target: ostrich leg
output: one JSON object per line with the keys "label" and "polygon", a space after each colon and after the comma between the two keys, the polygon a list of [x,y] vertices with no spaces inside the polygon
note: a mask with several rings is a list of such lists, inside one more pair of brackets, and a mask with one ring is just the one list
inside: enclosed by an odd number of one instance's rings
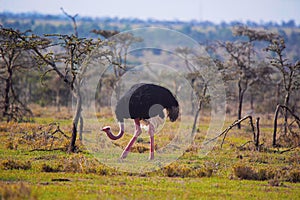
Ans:
{"label": "ostrich leg", "polygon": [[141,132],[140,121],[139,119],[134,119],[135,125],[135,131],[134,135],[130,141],[127,145],[121,156],[121,159],[125,159],[130,151],[130,149],[136,140],[139,135],[140,135],[142,131]]}
{"label": "ostrich leg", "polygon": [[150,121],[149,125],[149,129],[150,141],[150,151],[149,160],[153,160],[154,158],[154,134],[155,130],[154,126]]}

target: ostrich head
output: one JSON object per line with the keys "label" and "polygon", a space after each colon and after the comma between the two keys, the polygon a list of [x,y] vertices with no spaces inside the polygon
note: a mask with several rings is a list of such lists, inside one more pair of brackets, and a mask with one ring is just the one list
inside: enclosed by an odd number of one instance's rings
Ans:
{"label": "ostrich head", "polygon": [[106,132],[107,134],[111,133],[111,127],[110,126],[106,126],[102,128],[102,131]]}
{"label": "ostrich head", "polygon": [[169,118],[171,122],[173,122],[178,118],[179,112],[179,106],[172,106],[171,108],[167,108],[167,113]]}

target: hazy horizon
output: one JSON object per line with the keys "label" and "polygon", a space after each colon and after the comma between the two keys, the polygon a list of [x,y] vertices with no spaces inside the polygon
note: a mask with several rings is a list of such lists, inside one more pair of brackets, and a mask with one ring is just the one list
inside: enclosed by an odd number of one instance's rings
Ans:
{"label": "hazy horizon", "polygon": [[63,7],[70,15],[78,14],[82,17],[107,17],[130,18],[135,18],[145,20],[151,19],[160,20],[172,20],[189,21],[193,20],[202,21],[210,21],[216,23],[236,21],[246,22],[251,21],[258,23],[269,21],[279,23],[294,20],[298,26],[300,23],[300,12],[296,9],[300,8],[300,1],[294,0],[254,0],[250,1],[242,0],[226,0],[222,1],[214,0],[193,0],[179,1],[165,0],[161,1],[157,0],[148,1],[134,0],[121,1],[119,0],[101,1],[95,0],[77,0],[75,4],[73,0],[54,0],[50,1],[30,0],[0,0],[0,12],[24,13],[33,12],[44,14],[62,14],[60,8]]}

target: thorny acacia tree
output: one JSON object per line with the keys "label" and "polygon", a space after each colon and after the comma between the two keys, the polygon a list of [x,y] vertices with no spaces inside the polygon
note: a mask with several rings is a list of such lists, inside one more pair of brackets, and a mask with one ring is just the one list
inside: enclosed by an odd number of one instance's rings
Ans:
{"label": "thorny acacia tree", "polygon": [[[101,40],[96,40],[81,38],[74,35],[64,35],[58,34],[46,35],[46,37],[40,37],[35,35],[27,36],[14,30],[11,30],[27,49],[32,51],[35,55],[36,61],[40,66],[45,66],[46,68],[43,76],[50,72],[55,72],[61,80],[62,80],[66,83],[72,94],[76,99],[76,103],[74,117],[72,123],[72,135],[68,151],[73,153],[76,149],[75,145],[77,134],[77,128],[81,117],[82,105],[82,91],[80,90],[87,72],[86,65],[82,66],[83,61],[93,49],[98,48],[100,49],[103,44]],[[53,52],[53,46],[58,46],[61,48],[59,52]],[[108,51],[103,50],[102,54],[97,56],[100,58],[107,55]],[[81,120],[80,129],[82,129],[83,124],[83,120]]]}
{"label": "thorny acacia tree", "polygon": [[[195,71],[193,67],[189,62],[192,58],[193,60],[193,53],[192,49],[191,49],[187,47],[179,47],[175,49],[175,52],[184,60],[185,66],[190,73],[186,75],[186,77],[190,82],[190,83],[194,90],[196,89],[195,86],[196,85],[195,83],[200,74],[198,72],[196,73],[192,72]],[[191,106],[190,113],[193,114],[195,109],[194,96],[194,91],[191,91],[190,97],[191,99]]]}
{"label": "thorny acacia tree", "polygon": [[24,116],[31,115],[31,111],[22,100],[19,96],[19,93],[15,91],[15,84],[17,80],[14,79],[15,74],[22,70],[30,69],[35,63],[29,52],[32,47],[39,48],[48,45],[48,41],[43,39],[38,40],[33,36],[27,36],[27,32],[21,32],[17,30],[9,29],[0,27],[0,79],[4,86],[2,95],[1,96],[1,110],[2,114],[1,118],[5,118],[7,122],[14,120],[22,120]]}
{"label": "thorny acacia tree", "polygon": [[[232,80],[237,80],[238,92],[238,120],[240,120],[242,116],[242,111],[244,95],[249,86],[249,85],[253,84],[253,81],[255,77],[255,72],[251,66],[253,62],[252,62],[251,58],[254,53],[251,42],[243,42],[239,41],[237,42],[224,42],[226,43],[219,42],[219,44],[229,55],[229,60],[223,65],[224,67],[223,72],[229,80],[234,79]],[[240,129],[242,125],[238,124],[238,128]]]}
{"label": "thorny acacia tree", "polygon": [[[243,101],[245,93],[249,87],[258,82],[263,82],[269,74],[267,73],[271,70],[265,69],[261,69],[254,66],[258,64],[254,60],[255,51],[254,48],[254,41],[270,41],[278,35],[272,33],[268,33],[265,31],[254,30],[244,26],[240,26],[233,29],[233,35],[238,36],[243,36],[247,38],[245,41],[227,42],[223,43],[219,41],[219,44],[225,51],[229,56],[228,62],[223,65],[224,67],[223,71],[229,79],[233,78],[237,80],[238,92],[238,120],[240,120],[242,116]],[[238,124],[238,128],[241,128],[240,124]]]}
{"label": "thorny acacia tree", "polygon": [[129,70],[133,68],[134,66],[129,65],[127,60],[129,52],[128,51],[131,45],[135,43],[142,42],[142,38],[136,37],[131,33],[123,33],[116,36],[118,37],[113,37],[110,39],[108,44],[111,50],[112,54],[112,59],[113,69],[115,81],[115,87],[114,89],[116,93],[116,99],[119,100],[121,91],[121,86],[119,81],[124,74]]}
{"label": "thorny acacia tree", "polygon": [[[192,132],[194,134],[195,134],[197,127],[197,123],[201,109],[202,109],[204,103],[207,103],[209,100],[209,95],[207,95],[207,90],[210,85],[211,79],[214,77],[211,77],[203,76],[209,74],[204,70],[209,70],[209,66],[211,66],[212,59],[209,57],[201,56],[193,54],[193,50],[187,47],[178,47],[180,48],[176,48],[176,52],[179,56],[183,58],[188,72],[186,75],[186,79],[189,80],[191,85],[193,89],[193,91],[191,91],[191,99],[192,105],[191,114],[195,114],[193,123]],[[194,101],[196,95],[197,102]],[[198,66],[198,68],[197,69],[194,65]],[[193,112],[196,111],[195,113]]]}
{"label": "thorny acacia tree", "polygon": [[[77,136],[78,125],[80,124],[79,131],[80,140],[82,137],[83,126],[82,109],[82,93],[81,88],[88,73],[87,65],[85,63],[83,66],[83,62],[87,62],[88,57],[93,50],[97,48],[98,49],[97,54],[99,60],[103,57],[106,59],[109,52],[103,48],[104,42],[100,39],[96,40],[83,38],[78,37],[76,18],[77,15],[72,16],[67,13],[62,9],[61,9],[65,15],[71,19],[73,23],[74,30],[74,34],[68,35],[58,34],[44,35],[48,39],[52,37],[51,44],[46,47],[42,49],[37,48],[33,47],[32,49],[36,55],[40,62],[40,64],[45,64],[49,69],[43,74],[53,71],[66,83],[76,101],[75,111],[72,123],[72,135],[70,143],[68,150],[70,152],[75,152],[76,148],[75,144]],[[51,50],[53,46],[60,46],[61,48],[59,52],[55,53]],[[100,51],[102,47],[104,51]]]}
{"label": "thorny acacia tree", "polygon": [[[298,90],[300,87],[300,62],[299,60],[294,63],[289,62],[289,61],[284,54],[284,51],[286,48],[285,42],[283,38],[279,38],[271,41],[269,45],[265,50],[269,52],[271,52],[271,57],[267,58],[270,60],[271,65],[275,67],[280,71],[282,78],[282,84],[285,92],[284,99],[283,107],[284,109],[284,133],[286,136],[287,132],[288,122],[288,110],[292,93],[294,91]],[[275,146],[277,142],[273,141],[273,145]]]}
{"label": "thorny acacia tree", "polygon": [[[80,136],[82,133],[83,121],[81,116],[82,106],[82,94],[81,87],[87,74],[87,70],[86,65],[82,65],[87,56],[91,53],[93,49],[97,48],[101,48],[103,44],[101,40],[97,40],[95,41],[91,39],[80,38],[74,35],[56,35],[47,35],[47,37],[54,37],[58,43],[52,43],[52,45],[60,45],[62,49],[59,53],[54,53],[49,49],[47,49],[49,53],[44,53],[39,49],[33,47],[33,50],[41,62],[48,66],[49,68],[45,73],[45,74],[51,71],[53,71],[66,83],[70,90],[76,101],[75,111],[72,124],[73,124],[71,141],[68,152],[75,152],[75,145],[77,134],[77,129],[80,119]],[[98,57],[105,57],[107,52],[103,49],[103,54]]]}

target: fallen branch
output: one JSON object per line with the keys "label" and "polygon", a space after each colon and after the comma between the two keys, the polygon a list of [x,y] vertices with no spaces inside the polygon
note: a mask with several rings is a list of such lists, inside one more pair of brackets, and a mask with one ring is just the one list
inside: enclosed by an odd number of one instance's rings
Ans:
{"label": "fallen branch", "polygon": [[245,146],[250,143],[253,143],[253,141],[248,141],[242,145],[237,148],[240,149],[241,149]]}
{"label": "fallen branch", "polygon": [[60,128],[59,124],[57,123],[51,123],[53,124],[49,124],[49,126],[54,125],[56,125],[56,130],[50,134],[53,136],[57,133],[61,133],[66,139],[70,139],[70,137],[63,132]]}
{"label": "fallen branch", "polygon": [[300,147],[300,142],[299,144],[295,146],[285,150],[281,151],[278,150],[278,153],[282,154],[286,152],[288,152],[297,148],[298,147]]}
{"label": "fallen branch", "polygon": [[248,115],[239,120],[234,121],[232,124],[221,133],[217,136],[205,142],[204,144],[208,144],[210,142],[215,140],[221,136],[224,135],[221,145],[221,149],[223,145],[223,144],[228,132],[234,127],[236,126],[245,120],[249,118],[250,124],[252,129],[253,137],[254,140],[253,141],[257,140],[256,139],[255,129],[253,124],[253,120],[251,115]]}

